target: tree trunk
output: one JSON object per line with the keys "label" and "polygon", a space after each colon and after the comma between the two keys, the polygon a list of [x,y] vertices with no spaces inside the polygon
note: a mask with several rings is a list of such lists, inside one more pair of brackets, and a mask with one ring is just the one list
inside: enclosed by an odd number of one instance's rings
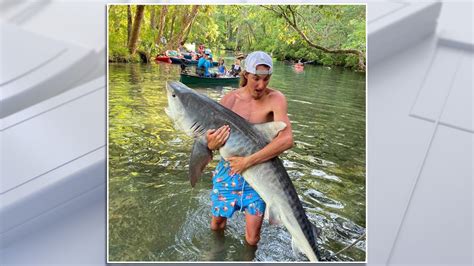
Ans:
{"label": "tree trunk", "polygon": [[132,17],[131,6],[129,5],[127,5],[127,45],[131,44],[130,43],[130,41],[132,30]]}
{"label": "tree trunk", "polygon": [[191,13],[185,17],[186,19],[183,29],[182,33],[184,34],[178,38],[178,43],[179,43],[186,40],[192,28],[193,22],[194,22],[199,10],[199,5],[193,5],[192,8]]}
{"label": "tree trunk", "polygon": [[169,35],[167,39],[168,40],[168,44],[167,44],[169,48],[169,46],[173,37],[174,32],[174,28],[175,20],[176,16],[173,16],[171,22],[170,27],[170,31]]}
{"label": "tree trunk", "polygon": [[194,20],[193,20],[190,25],[189,29],[188,29],[183,37],[181,37],[180,42],[186,42],[188,38],[191,31]]}
{"label": "tree trunk", "polygon": [[228,35],[227,43],[230,43],[233,39],[233,34],[231,22],[229,19],[227,22],[226,20],[227,28],[227,37]]}
{"label": "tree trunk", "polygon": [[168,6],[164,5],[165,6],[161,6],[160,16],[159,18],[158,33],[155,39],[155,44],[160,45],[161,43],[161,38],[163,35],[164,28],[166,23],[166,17],[168,10]]}
{"label": "tree trunk", "polygon": [[155,6],[149,6],[150,9],[151,7],[150,14],[151,12],[150,19],[150,25],[152,26],[150,26],[153,31],[156,27],[156,21]]}
{"label": "tree trunk", "polygon": [[240,24],[237,29],[236,36],[236,40],[235,49],[233,50],[238,51],[240,50],[239,39],[241,28]]}
{"label": "tree trunk", "polygon": [[142,21],[144,13],[144,5],[138,5],[137,8],[133,24],[131,38],[130,37],[129,50],[130,54],[133,55],[135,54],[138,44],[138,40]]}

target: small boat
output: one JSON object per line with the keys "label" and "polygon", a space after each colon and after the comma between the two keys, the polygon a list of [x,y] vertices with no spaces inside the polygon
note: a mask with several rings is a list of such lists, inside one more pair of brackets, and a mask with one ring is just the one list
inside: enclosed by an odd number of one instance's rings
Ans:
{"label": "small boat", "polygon": [[186,59],[185,62],[185,64],[197,65],[198,64],[198,60],[196,60]]}
{"label": "small boat", "polygon": [[169,56],[168,56],[159,55],[155,57],[155,60],[161,62],[172,63],[172,62]]}
{"label": "small boat", "polygon": [[176,64],[182,64],[184,62],[185,64],[187,59],[176,57],[170,57],[171,63]]}
{"label": "small boat", "polygon": [[190,53],[182,53],[183,57],[186,59],[187,59],[191,60],[192,58],[192,54]]}
{"label": "small boat", "polygon": [[[194,60],[184,59],[184,63],[190,65],[196,65],[198,64],[198,60]],[[214,67],[218,65],[218,62],[213,61],[212,64],[213,68]]]}
{"label": "small boat", "polygon": [[206,86],[206,85],[233,86],[231,85],[237,86],[239,82],[240,78],[231,76],[229,77],[226,76],[222,77],[204,77],[193,74],[187,73],[181,73],[180,76],[180,81],[185,84],[189,86],[196,85],[202,85]]}

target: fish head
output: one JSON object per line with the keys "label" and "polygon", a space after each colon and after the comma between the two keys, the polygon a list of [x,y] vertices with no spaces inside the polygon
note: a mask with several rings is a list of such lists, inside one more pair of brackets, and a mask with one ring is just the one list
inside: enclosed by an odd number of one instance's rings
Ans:
{"label": "fish head", "polygon": [[[166,85],[168,105],[165,109],[165,111],[168,116],[174,123],[176,129],[184,131],[187,135],[192,136],[197,134],[197,132],[201,133],[204,129],[203,125],[205,124],[205,117],[202,117],[202,109],[204,106],[203,97],[196,92],[180,82],[173,81],[169,81]],[[200,121],[199,123],[201,131],[196,130],[197,122],[195,121]]]}
{"label": "fish head", "polygon": [[167,94],[168,105],[165,109],[165,111],[168,116],[174,123],[176,128],[183,130],[186,128],[186,119],[187,121],[189,116],[188,111],[185,106],[184,99],[186,98],[185,94],[187,93],[187,88],[180,86],[180,83],[176,82],[167,82],[166,86]]}

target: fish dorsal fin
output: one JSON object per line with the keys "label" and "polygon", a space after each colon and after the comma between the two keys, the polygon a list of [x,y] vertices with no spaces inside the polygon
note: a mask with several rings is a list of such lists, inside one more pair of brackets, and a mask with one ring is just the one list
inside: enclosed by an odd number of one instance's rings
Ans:
{"label": "fish dorsal fin", "polygon": [[206,141],[201,138],[196,138],[193,146],[190,158],[189,169],[189,177],[192,187],[194,187],[197,181],[201,175],[205,167],[209,162],[212,158],[212,152],[208,149]]}
{"label": "fish dorsal fin", "polygon": [[286,123],[282,121],[274,121],[270,122],[258,124],[253,125],[255,129],[261,133],[268,142],[271,142],[276,136],[280,131],[286,128]]}

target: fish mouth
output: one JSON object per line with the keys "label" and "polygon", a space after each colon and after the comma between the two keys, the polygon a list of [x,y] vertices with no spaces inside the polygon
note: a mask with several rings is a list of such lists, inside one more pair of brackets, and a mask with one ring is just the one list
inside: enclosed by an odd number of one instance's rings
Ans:
{"label": "fish mouth", "polygon": [[168,98],[172,96],[174,92],[174,90],[170,84],[171,83],[167,82],[165,87],[166,89],[167,96]]}

